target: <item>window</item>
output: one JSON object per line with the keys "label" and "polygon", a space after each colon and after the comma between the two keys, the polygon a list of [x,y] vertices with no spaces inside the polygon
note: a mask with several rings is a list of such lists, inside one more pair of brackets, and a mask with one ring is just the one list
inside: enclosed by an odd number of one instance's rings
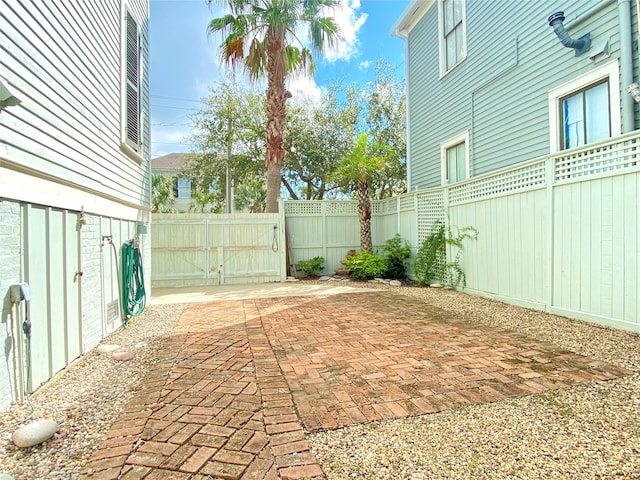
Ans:
{"label": "window", "polygon": [[441,75],[445,74],[462,61],[466,56],[466,11],[465,0],[440,0],[438,4],[439,8],[440,50],[440,57]]}
{"label": "window", "polygon": [[191,198],[191,181],[188,179],[173,177],[173,193],[175,198],[186,199]]}
{"label": "window", "polygon": [[124,88],[125,88],[123,105],[124,109],[123,115],[124,125],[123,139],[125,143],[135,151],[140,153],[141,149],[141,118],[140,95],[140,34],[138,28],[138,24],[131,14],[127,11],[125,17],[125,44],[124,57],[125,71]]}
{"label": "window", "polygon": [[559,104],[561,124],[561,149],[567,149],[602,140],[610,137],[610,126],[609,87],[608,80],[606,80],[581,90],[559,100]]}
{"label": "window", "polygon": [[604,140],[621,133],[619,76],[618,71],[618,60],[614,60],[554,89],[549,92],[550,148],[552,153],[562,150],[576,147]]}
{"label": "window", "polygon": [[449,140],[441,145],[442,169],[442,184],[451,184],[463,181],[469,178],[469,157],[468,152],[469,138],[468,131]]}

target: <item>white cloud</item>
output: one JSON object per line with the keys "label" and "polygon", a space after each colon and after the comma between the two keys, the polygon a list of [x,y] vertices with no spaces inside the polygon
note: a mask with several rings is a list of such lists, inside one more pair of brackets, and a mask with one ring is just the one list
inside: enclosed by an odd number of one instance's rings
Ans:
{"label": "white cloud", "polygon": [[367,60],[359,63],[359,69],[363,71],[368,69],[371,66],[372,62],[372,61]]}
{"label": "white cloud", "polygon": [[358,12],[360,5],[360,0],[340,0],[338,5],[334,7],[329,15],[332,16],[341,34],[341,38],[339,42],[325,52],[324,57],[326,60],[333,63],[338,60],[350,61],[358,52],[359,41],[358,36],[359,31],[366,21],[367,14]]}
{"label": "white cloud", "polygon": [[317,86],[314,79],[305,75],[300,74],[298,75],[289,75],[287,82],[287,88],[292,94],[292,102],[297,103],[303,101],[309,101],[317,104],[320,100],[322,92],[321,88]]}

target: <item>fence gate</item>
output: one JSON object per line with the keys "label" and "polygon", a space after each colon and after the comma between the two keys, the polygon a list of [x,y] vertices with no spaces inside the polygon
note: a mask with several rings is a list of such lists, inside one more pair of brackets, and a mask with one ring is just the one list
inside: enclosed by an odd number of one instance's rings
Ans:
{"label": "fence gate", "polygon": [[152,287],[186,286],[277,282],[286,280],[286,251],[283,214],[154,214],[151,232],[152,258],[151,279]]}

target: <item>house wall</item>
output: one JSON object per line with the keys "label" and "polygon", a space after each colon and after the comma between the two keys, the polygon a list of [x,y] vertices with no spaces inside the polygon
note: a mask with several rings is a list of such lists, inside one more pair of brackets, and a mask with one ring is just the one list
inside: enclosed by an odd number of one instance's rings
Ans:
{"label": "house wall", "polygon": [[[408,35],[407,56],[409,117],[409,139],[408,152],[411,190],[441,185],[441,143],[468,130],[470,134],[470,175],[475,176],[550,153],[548,91],[576,77],[620,56],[620,41],[617,2],[588,1],[538,2],[488,2],[481,0],[467,0],[466,5],[467,31],[467,58],[445,75],[440,78],[437,1],[433,4]],[[594,49],[604,40],[609,40],[610,55],[593,62],[587,54],[575,58],[573,49],[563,47],[547,22],[547,17],[560,9],[566,16],[565,25],[573,38],[578,38],[589,31]],[[602,2],[607,6],[587,18],[584,14]],[[633,3],[633,33],[637,39],[637,20]],[[579,23],[573,20],[581,15]]]}
{"label": "house wall", "polygon": [[[150,130],[148,114],[143,118],[143,148],[138,156],[128,155],[121,147],[121,27],[124,5],[117,0],[94,2],[68,2],[59,0],[40,3],[14,2],[4,7],[0,22],[0,42],[3,61],[3,76],[22,103],[2,110],[0,128],[2,167],[30,174],[107,198],[135,206],[150,206],[149,134]],[[143,112],[149,112],[148,0],[131,0],[125,3],[136,16],[142,28],[142,86]],[[11,172],[3,172],[3,197],[30,201],[30,193],[7,177]],[[79,210],[82,205],[72,196],[61,195],[54,199],[57,207]],[[100,215],[107,211],[95,211]]]}
{"label": "house wall", "polygon": [[[2,80],[22,103],[0,109],[0,292],[2,304],[0,339],[7,348],[0,376],[0,410],[21,399],[75,359],[92,348],[120,323],[108,317],[108,305],[114,298],[117,281],[114,254],[103,237],[111,234],[116,247],[136,236],[140,240],[147,292],[150,292],[150,248],[148,235],[138,235],[138,226],[150,223],[149,72],[148,0],[107,0],[99,2],[9,2],[2,0],[0,20],[0,54],[2,61]],[[135,16],[141,29],[141,70],[142,147],[138,155],[122,146],[121,77],[121,30],[125,7]],[[27,368],[26,340],[21,327],[27,313],[25,302],[15,305],[8,300],[11,286],[25,281],[31,286],[30,319],[33,325],[31,368]]]}

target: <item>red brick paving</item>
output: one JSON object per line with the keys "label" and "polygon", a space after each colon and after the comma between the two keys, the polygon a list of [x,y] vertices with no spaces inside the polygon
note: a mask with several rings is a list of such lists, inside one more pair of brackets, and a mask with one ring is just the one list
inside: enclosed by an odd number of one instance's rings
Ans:
{"label": "red brick paving", "polygon": [[526,338],[519,334],[471,323],[419,301],[385,292],[229,301],[192,305],[186,309],[159,356],[157,364],[148,373],[143,388],[125,408],[85,466],[81,479],[204,479],[255,480],[325,478],[306,440],[306,433],[358,423],[437,412],[461,404],[494,401],[592,381],[612,379],[630,372]]}

